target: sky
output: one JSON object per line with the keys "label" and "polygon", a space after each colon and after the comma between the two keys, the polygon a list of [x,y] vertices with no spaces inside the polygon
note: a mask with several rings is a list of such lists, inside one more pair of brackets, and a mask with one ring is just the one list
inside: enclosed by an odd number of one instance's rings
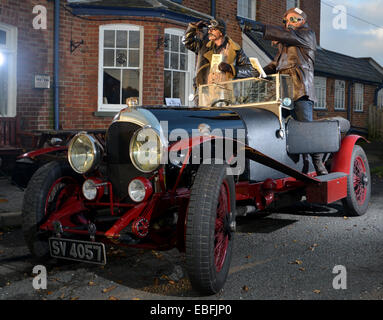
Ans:
{"label": "sky", "polygon": [[329,50],[334,51],[355,57],[371,57],[383,67],[383,0],[321,0],[321,47]]}

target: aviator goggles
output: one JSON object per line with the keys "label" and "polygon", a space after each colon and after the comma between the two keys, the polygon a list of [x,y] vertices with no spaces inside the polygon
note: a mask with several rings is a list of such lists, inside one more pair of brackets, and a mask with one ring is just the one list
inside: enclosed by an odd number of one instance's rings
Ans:
{"label": "aviator goggles", "polygon": [[[300,22],[304,20],[303,18],[291,17],[290,17],[289,21],[293,23],[296,23]],[[287,22],[287,20],[285,19],[283,19],[283,24],[286,24]]]}
{"label": "aviator goggles", "polygon": [[218,21],[214,19],[212,20],[210,20],[210,24],[208,25],[208,29],[214,29],[218,27],[219,25]]}

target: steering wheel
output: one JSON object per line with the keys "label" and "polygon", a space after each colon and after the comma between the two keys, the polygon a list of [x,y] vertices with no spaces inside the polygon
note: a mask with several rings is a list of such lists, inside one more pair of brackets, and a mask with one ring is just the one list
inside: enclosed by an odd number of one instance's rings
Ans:
{"label": "steering wheel", "polygon": [[231,102],[229,100],[225,99],[219,99],[217,100],[212,103],[211,103],[210,107],[215,107],[217,104],[222,102],[226,104],[226,106],[229,106]]}

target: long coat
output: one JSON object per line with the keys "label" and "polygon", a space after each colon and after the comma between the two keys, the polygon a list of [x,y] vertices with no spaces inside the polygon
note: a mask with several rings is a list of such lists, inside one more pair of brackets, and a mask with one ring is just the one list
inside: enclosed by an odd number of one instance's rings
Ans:
{"label": "long coat", "polygon": [[[195,83],[196,87],[207,83],[210,69],[210,64],[214,53],[215,45],[213,41],[209,41],[206,33],[201,38],[198,34],[198,29],[192,25],[189,24],[184,37],[183,42],[186,48],[197,54],[196,74]],[[238,44],[228,37],[228,43],[224,62],[228,63],[232,69],[232,74],[227,72],[227,79],[252,77],[255,76],[255,71],[249,59]]]}
{"label": "long coat", "polygon": [[294,101],[306,95],[311,101],[316,101],[314,82],[314,70],[316,46],[316,36],[314,31],[306,23],[301,27],[294,30],[282,27],[270,25],[265,25],[264,39],[269,40],[277,41],[279,51],[272,62],[264,68],[266,73],[270,74],[279,72],[283,74],[288,74],[292,77],[294,92]]}

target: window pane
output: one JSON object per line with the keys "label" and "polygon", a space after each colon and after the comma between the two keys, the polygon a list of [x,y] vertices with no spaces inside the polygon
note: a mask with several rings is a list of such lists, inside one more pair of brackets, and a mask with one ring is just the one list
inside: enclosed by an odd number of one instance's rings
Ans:
{"label": "window pane", "polygon": [[139,67],[139,50],[129,50],[129,67]]}
{"label": "window pane", "polygon": [[140,32],[138,31],[129,31],[129,48],[139,48],[140,40]]}
{"label": "window pane", "polygon": [[0,67],[0,116],[3,115],[3,116],[8,114],[8,63],[3,63]]}
{"label": "window pane", "polygon": [[0,45],[6,45],[6,32],[2,30],[0,30]]}
{"label": "window pane", "polygon": [[169,50],[170,46],[170,35],[166,33],[165,35],[164,46],[165,50]]}
{"label": "window pane", "polygon": [[185,73],[181,72],[173,72],[173,98],[180,98],[181,100],[181,104],[184,105],[185,105],[185,80]]}
{"label": "window pane", "polygon": [[114,60],[115,50],[109,49],[104,49],[104,66],[110,67],[114,67],[115,65]]}
{"label": "window pane", "polygon": [[171,51],[175,52],[179,52],[179,36],[173,35],[171,35]]}
{"label": "window pane", "polygon": [[180,70],[185,70],[186,72],[187,68],[187,55],[185,54],[181,54],[180,57]]}
{"label": "window pane", "polygon": [[123,70],[122,73],[123,80],[122,85],[122,103],[126,105],[126,99],[128,98],[135,97],[139,100],[139,71],[137,70]]}
{"label": "window pane", "polygon": [[121,72],[120,70],[108,69],[104,69],[103,91],[104,103],[107,104],[120,104],[120,97],[121,77]]}
{"label": "window pane", "polygon": [[104,47],[113,48],[115,47],[115,31],[113,30],[105,30],[104,33]]}
{"label": "window pane", "polygon": [[171,71],[165,71],[164,76],[164,97],[166,98],[170,98],[172,97],[171,88]]}
{"label": "window pane", "polygon": [[179,69],[178,54],[176,53],[171,53],[171,64],[170,68],[173,69],[177,69],[177,70]]}
{"label": "window pane", "polygon": [[127,48],[127,31],[117,31],[117,47],[120,48]]}
{"label": "window pane", "polygon": [[169,54],[170,53],[166,52],[164,54],[164,66],[165,68],[169,68]]}
{"label": "window pane", "polygon": [[185,46],[182,42],[181,40],[180,45],[180,52],[182,53],[186,53],[186,47]]}
{"label": "window pane", "polygon": [[116,50],[116,66],[119,67],[127,67],[127,50]]}

